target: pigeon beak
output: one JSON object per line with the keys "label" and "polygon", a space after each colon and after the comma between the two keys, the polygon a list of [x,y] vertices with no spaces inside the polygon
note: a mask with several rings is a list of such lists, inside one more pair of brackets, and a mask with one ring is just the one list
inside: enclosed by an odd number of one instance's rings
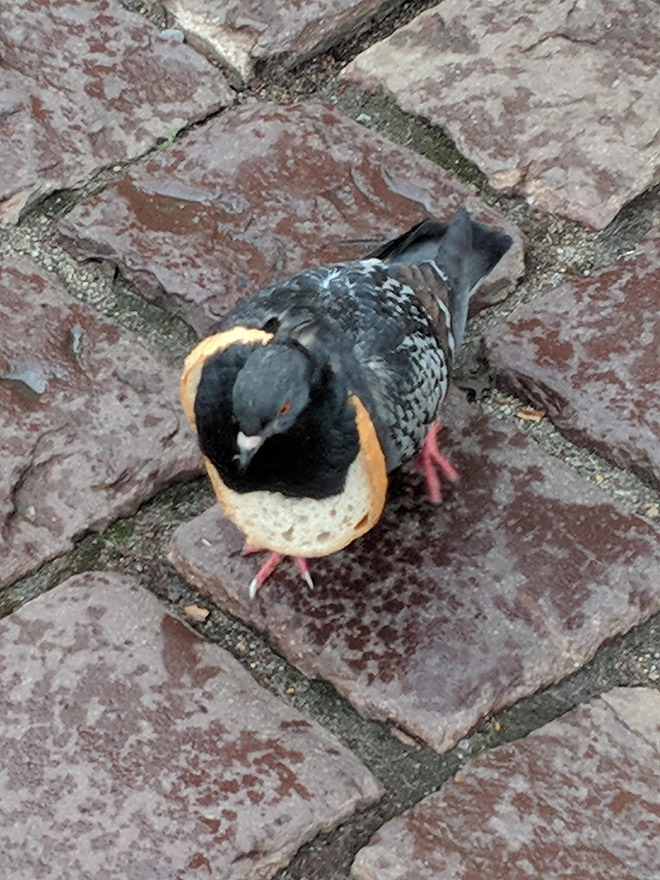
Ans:
{"label": "pigeon beak", "polygon": [[248,465],[255,453],[263,443],[264,437],[260,435],[247,435],[240,430],[237,435],[237,444],[239,452],[237,457],[240,470],[244,471]]}

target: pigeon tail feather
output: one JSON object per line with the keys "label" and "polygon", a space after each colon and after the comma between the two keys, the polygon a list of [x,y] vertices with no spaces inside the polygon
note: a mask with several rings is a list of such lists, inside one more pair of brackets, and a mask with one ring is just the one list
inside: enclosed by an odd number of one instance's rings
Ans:
{"label": "pigeon tail feather", "polygon": [[467,319],[469,299],[477,283],[491,271],[511,246],[512,238],[506,234],[475,221],[465,207],[460,207],[448,223],[429,220],[424,220],[398,238],[386,243],[369,255],[383,260],[390,265],[413,265],[429,261],[435,264],[445,280],[449,295],[453,334],[456,351],[461,344]]}

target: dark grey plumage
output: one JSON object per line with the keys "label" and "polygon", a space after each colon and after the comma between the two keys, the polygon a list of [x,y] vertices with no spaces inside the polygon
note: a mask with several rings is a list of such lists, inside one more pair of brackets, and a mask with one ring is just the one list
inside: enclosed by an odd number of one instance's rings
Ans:
{"label": "dark grey plumage", "polygon": [[221,331],[238,325],[275,331],[275,339],[294,339],[304,347],[321,346],[335,372],[342,375],[348,389],[362,400],[374,422],[389,471],[417,453],[446,393],[452,362],[463,335],[470,293],[480,278],[489,272],[511,245],[510,237],[473,221],[462,207],[448,224],[426,221],[375,251],[367,259],[308,270],[265,288],[238,304],[220,324]]}

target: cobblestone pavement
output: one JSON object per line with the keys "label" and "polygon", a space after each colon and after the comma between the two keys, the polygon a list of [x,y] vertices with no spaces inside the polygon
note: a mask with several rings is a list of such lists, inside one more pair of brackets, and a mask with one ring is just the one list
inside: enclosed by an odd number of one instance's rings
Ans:
{"label": "cobblestone pavement", "polygon": [[[291,880],[459,880],[479,877],[656,880],[660,877],[660,494],[660,5],[654,0],[508,3],[351,0],[262,5],[192,0],[19,0],[0,5],[0,536],[0,880],[245,878]],[[384,518],[365,538],[338,554],[315,562],[312,593],[283,565],[251,604],[246,597],[252,565],[240,556],[240,537],[215,507],[177,400],[176,381],[183,355],[219,314],[257,286],[313,263],[354,257],[427,215],[445,217],[460,205],[513,235],[514,247],[477,293],[444,424],[443,443],[463,477],[432,510],[413,469],[394,475]]]}

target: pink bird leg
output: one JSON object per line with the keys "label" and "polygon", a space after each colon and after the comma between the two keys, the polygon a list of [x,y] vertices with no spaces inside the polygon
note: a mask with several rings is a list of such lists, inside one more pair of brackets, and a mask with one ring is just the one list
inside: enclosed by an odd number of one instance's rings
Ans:
{"label": "pink bird leg", "polygon": [[435,419],[430,425],[422,447],[415,460],[415,466],[423,471],[425,476],[429,498],[433,504],[441,503],[442,497],[441,486],[438,471],[450,482],[456,482],[459,478],[459,474],[450,462],[439,450],[437,440],[438,434],[442,426],[439,420]]}
{"label": "pink bird leg", "polygon": [[[250,600],[254,599],[259,589],[275,570],[284,557],[281,553],[271,552],[250,583],[249,588],[249,596]],[[306,558],[296,556],[292,558],[298,570],[310,589],[314,586],[308,566]],[[242,555],[250,555],[259,551],[257,549],[246,544],[242,551]]]}

